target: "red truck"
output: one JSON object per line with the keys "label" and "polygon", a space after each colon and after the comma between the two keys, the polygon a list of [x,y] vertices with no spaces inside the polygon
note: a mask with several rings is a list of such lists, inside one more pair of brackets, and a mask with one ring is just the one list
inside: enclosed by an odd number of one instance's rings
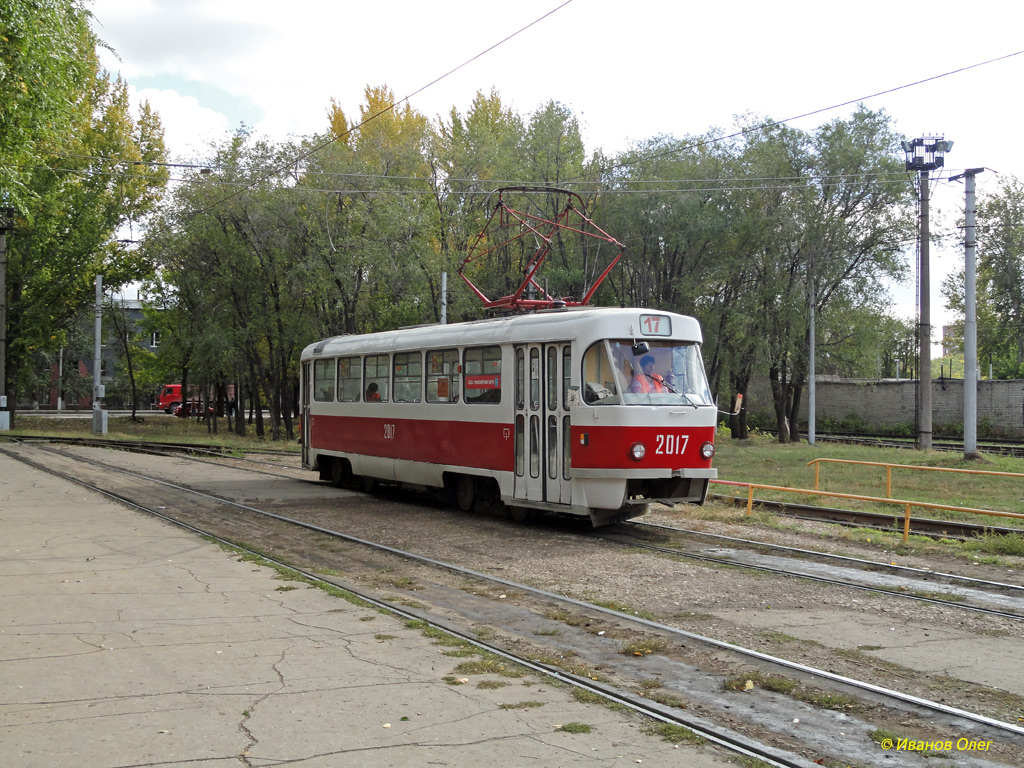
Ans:
{"label": "red truck", "polygon": [[169,414],[173,414],[175,410],[183,402],[181,384],[167,384],[162,387],[157,400],[157,407]]}

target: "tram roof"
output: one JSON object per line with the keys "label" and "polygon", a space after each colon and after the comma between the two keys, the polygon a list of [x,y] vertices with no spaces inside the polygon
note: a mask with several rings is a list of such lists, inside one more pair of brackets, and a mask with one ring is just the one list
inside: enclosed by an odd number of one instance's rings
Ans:
{"label": "tram roof", "polygon": [[[309,345],[302,351],[302,358],[373,352],[390,352],[423,348],[434,348],[515,342],[520,343],[585,339],[642,337],[652,341],[658,338],[702,342],[700,325],[695,318],[670,312],[636,308],[584,307],[550,310],[448,324],[433,324],[367,334],[346,335],[327,338]],[[672,319],[672,335],[646,335],[641,332],[640,315],[667,316]]]}

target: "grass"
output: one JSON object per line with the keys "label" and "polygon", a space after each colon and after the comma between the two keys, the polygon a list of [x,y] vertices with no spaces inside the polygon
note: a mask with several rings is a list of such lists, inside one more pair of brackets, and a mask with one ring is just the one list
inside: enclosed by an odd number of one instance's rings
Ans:
{"label": "grass", "polygon": [[459,664],[455,669],[456,674],[467,675],[476,675],[491,674],[509,678],[519,678],[524,676],[525,672],[522,667],[498,657],[485,652],[481,658]]}
{"label": "grass", "polygon": [[706,740],[685,726],[669,723],[658,723],[649,725],[648,731],[651,735],[655,735],[668,742],[679,744],[698,745],[704,744]]}
{"label": "grass", "polygon": [[[826,458],[950,469],[965,469],[1024,474],[1024,459],[989,455],[981,462],[964,460],[962,454],[951,452],[923,452],[904,449],[820,443],[814,446],[803,443],[780,444],[770,437],[758,436],[746,441],[733,440],[719,432],[715,462],[720,479],[814,489],[815,467],[806,465],[815,458]],[[1024,499],[1019,492],[1023,478],[912,470],[892,469],[892,496],[896,498],[1024,514]],[[886,471],[884,467],[827,463],[820,465],[820,490],[880,497],[886,496]],[[827,497],[798,497],[777,492],[757,491],[759,497],[808,502],[815,498],[822,503],[830,503]],[[1024,520],[983,517],[994,524],[1024,527]],[[958,513],[936,511],[935,516],[953,520]],[[712,485],[714,492],[737,494],[737,490]],[[900,511],[894,504],[878,508],[887,512]],[[980,515],[960,515],[964,519],[979,520]],[[860,503],[842,500],[837,506]],[[921,515],[923,510],[914,509],[912,514]]]}
{"label": "grass", "polygon": [[[269,417],[265,417],[266,438],[256,438],[254,425],[247,426],[247,437],[240,437],[228,431],[226,419],[218,419],[218,434],[211,433],[204,422],[188,419],[175,418],[162,413],[147,413],[138,421],[132,422],[129,416],[111,416],[108,420],[108,433],[103,437],[113,440],[169,442],[224,447],[240,451],[272,448],[279,450],[299,452],[300,447],[295,440],[271,441],[269,436],[270,428]],[[17,414],[13,429],[4,434],[12,437],[29,436],[75,437],[92,438],[92,420],[90,416],[72,418],[46,417]]]}
{"label": "grass", "polygon": [[797,681],[781,675],[772,675],[759,672],[753,672],[749,674],[736,676],[726,679],[723,683],[723,688],[728,691],[749,691],[759,688],[788,696],[820,709],[840,711],[849,711],[860,707],[861,703],[854,697],[847,694],[823,691],[804,687]]}
{"label": "grass", "polygon": [[537,708],[544,706],[546,702],[542,702],[533,700],[528,700],[515,703],[500,704],[498,709],[507,710],[513,710]]}
{"label": "grass", "polygon": [[575,722],[570,722],[557,727],[558,729],[566,733],[581,734],[586,734],[591,733],[593,729],[592,726],[586,724]]}
{"label": "grass", "polygon": [[667,645],[666,641],[661,638],[655,637],[643,637],[624,642],[619,649],[619,653],[623,655],[634,656],[640,657],[650,655],[664,650]]}
{"label": "grass", "polygon": [[505,681],[488,679],[479,681],[476,685],[477,689],[488,690],[498,689],[500,688],[509,686],[512,684]]}

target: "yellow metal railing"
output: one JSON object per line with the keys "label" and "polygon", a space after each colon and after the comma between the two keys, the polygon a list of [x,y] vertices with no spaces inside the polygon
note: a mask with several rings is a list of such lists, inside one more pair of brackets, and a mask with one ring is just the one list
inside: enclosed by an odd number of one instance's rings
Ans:
{"label": "yellow metal railing", "polygon": [[881,466],[886,468],[886,490],[887,498],[892,498],[892,469],[900,469],[994,476],[1013,478],[1024,478],[1024,474],[983,470],[965,469],[896,464],[881,462],[874,462],[827,458],[819,458],[808,462],[806,466],[815,465],[815,490],[819,489],[820,464],[825,463],[837,463],[872,466]]}
{"label": "yellow metal railing", "polygon": [[753,506],[753,493],[755,488],[767,490],[863,501],[884,504],[895,504],[904,507],[903,543],[907,543],[910,529],[911,508],[916,507],[924,509],[943,510],[1019,519],[1024,519],[1024,514],[963,507],[925,502],[821,491],[816,489],[804,489],[761,484],[719,480],[710,480],[716,484],[744,487],[748,488],[747,503],[747,515],[751,514]]}

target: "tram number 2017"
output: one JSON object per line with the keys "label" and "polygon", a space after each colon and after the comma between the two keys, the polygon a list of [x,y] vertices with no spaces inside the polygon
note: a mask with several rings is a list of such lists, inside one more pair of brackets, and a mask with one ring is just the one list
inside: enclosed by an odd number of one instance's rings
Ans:
{"label": "tram number 2017", "polygon": [[688,435],[657,434],[656,439],[656,449],[655,453],[658,455],[679,455],[684,454],[688,439]]}
{"label": "tram number 2017", "polygon": [[383,425],[384,429],[384,439],[389,440],[395,439],[396,428],[396,424],[388,424],[386,423]]}

